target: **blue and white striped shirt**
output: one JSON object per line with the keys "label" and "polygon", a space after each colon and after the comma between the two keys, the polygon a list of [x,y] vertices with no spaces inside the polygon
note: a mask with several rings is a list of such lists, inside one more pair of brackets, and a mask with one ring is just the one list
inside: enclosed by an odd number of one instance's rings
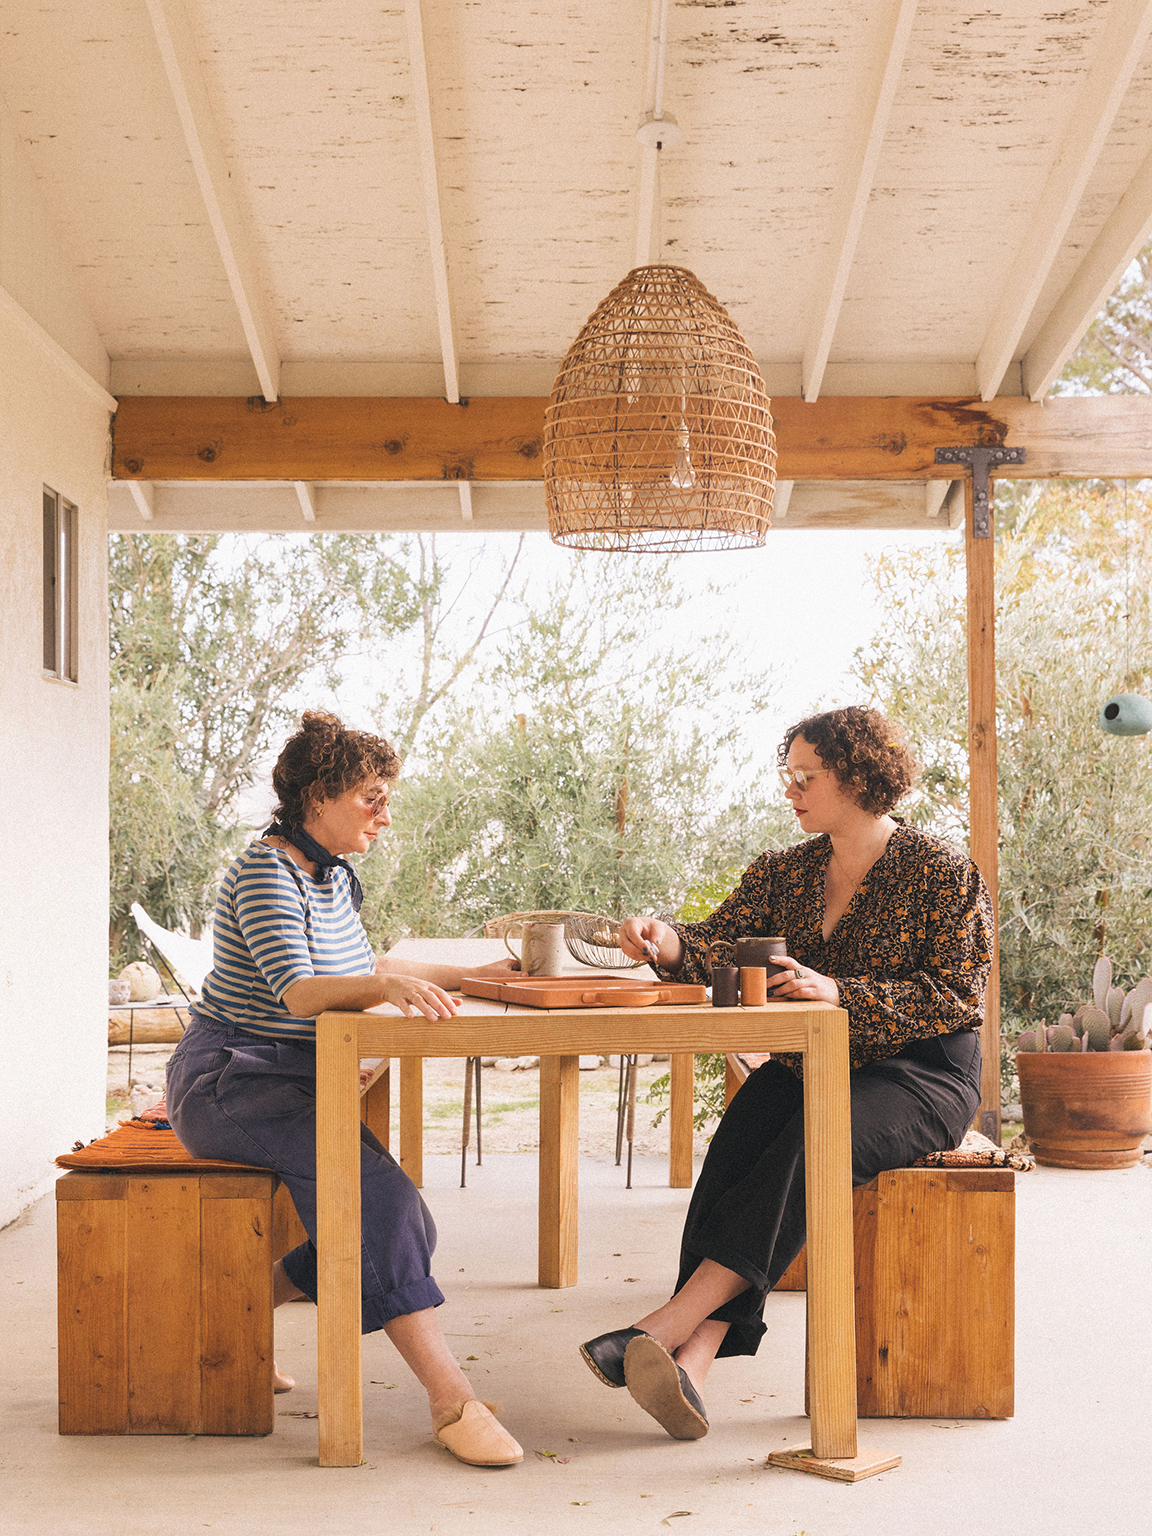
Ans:
{"label": "blue and white striped shirt", "polygon": [[344,869],[334,866],[327,881],[318,881],[295,864],[287,854],[259,840],[250,845],[230,867],[220,887],[214,915],[214,964],[204,983],[198,1010],[208,1017],[258,1035],[285,1040],[315,1040],[315,1019],[294,1018],[280,1003],[285,991],[297,981],[317,976],[364,976],[374,972],[374,956],[365,931],[351,903],[349,876]]}

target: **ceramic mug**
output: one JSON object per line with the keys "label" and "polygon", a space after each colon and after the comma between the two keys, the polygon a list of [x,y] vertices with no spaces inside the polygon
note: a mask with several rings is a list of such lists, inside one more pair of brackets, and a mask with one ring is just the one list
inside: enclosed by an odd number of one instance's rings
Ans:
{"label": "ceramic mug", "polygon": [[[520,962],[521,974],[528,976],[556,976],[562,974],[566,953],[564,925],[539,922],[518,922],[509,926],[503,935],[506,948]],[[518,933],[521,939],[521,950],[518,954],[509,940]]]}

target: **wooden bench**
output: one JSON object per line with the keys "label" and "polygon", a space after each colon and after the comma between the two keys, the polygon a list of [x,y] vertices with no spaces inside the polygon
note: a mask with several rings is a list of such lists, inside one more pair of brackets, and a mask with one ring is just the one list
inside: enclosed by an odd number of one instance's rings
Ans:
{"label": "wooden bench", "polygon": [[[266,1435],[274,1429],[272,1265],[306,1237],[286,1187],[267,1169],[196,1159],[183,1150],[173,1132],[129,1125],[57,1162],[68,1169],[57,1182],[59,1433]],[[388,1063],[381,1063],[364,1088],[361,1114],[384,1145],[388,1144]]]}
{"label": "wooden bench", "polygon": [[[857,1400],[859,1417],[1008,1418],[1014,1413],[1014,1172],[999,1168],[911,1168],[887,1171],[854,1190],[854,1234],[856,1293]],[[775,1290],[806,1290],[806,1256],[803,1250]],[[729,1086],[737,1086],[748,1073],[740,1058],[729,1058]]]}

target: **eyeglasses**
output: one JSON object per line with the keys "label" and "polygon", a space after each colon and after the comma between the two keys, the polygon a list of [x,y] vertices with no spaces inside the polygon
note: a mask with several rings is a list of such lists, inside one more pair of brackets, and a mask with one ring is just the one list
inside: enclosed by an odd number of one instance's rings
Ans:
{"label": "eyeglasses", "polygon": [[378,816],[389,804],[391,790],[390,787],[379,791],[364,791],[361,797],[373,816]]}
{"label": "eyeglasses", "polygon": [[802,791],[814,777],[832,771],[826,768],[815,770],[792,769],[785,767],[780,767],[777,773],[785,790],[794,785]]}

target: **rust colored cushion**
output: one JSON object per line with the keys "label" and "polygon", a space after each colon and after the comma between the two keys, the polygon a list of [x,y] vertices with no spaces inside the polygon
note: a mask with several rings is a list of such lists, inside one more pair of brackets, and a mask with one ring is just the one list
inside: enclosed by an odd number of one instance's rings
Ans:
{"label": "rust colored cushion", "polygon": [[102,1169],[118,1171],[149,1171],[159,1169],[180,1170],[251,1170],[251,1166],[219,1160],[195,1158],[184,1149],[174,1131],[157,1129],[143,1124],[127,1123],[82,1149],[58,1157],[55,1161],[61,1168]]}

